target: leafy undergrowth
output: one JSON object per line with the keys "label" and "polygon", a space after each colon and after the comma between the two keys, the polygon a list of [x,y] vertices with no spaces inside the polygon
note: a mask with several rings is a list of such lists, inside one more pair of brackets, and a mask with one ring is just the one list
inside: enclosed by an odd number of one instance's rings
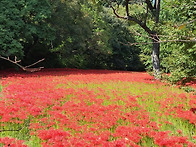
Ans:
{"label": "leafy undergrowth", "polygon": [[2,89],[0,100],[0,145],[7,146],[37,146],[53,146],[58,147],[62,146],[69,147],[102,146],[106,147],[147,146],[164,146],[168,147],[179,146],[187,146],[191,147],[196,146],[196,96],[191,93],[187,94],[181,89],[153,80],[153,77],[143,72],[130,72],[99,70],[54,69],[45,69],[40,72],[34,73],[25,73],[4,71],[0,72]]}
{"label": "leafy undergrowth", "polygon": [[178,87],[184,90],[184,91],[189,93],[190,92],[194,93],[196,96],[196,79],[191,79],[193,80],[182,84],[181,82],[178,83]]}

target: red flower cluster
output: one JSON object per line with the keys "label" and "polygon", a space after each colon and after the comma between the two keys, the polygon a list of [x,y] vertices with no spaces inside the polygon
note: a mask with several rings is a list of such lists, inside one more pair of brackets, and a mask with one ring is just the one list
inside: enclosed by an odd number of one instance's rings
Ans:
{"label": "red flower cluster", "polygon": [[[152,79],[153,77],[144,72],[133,72],[101,70],[55,69],[46,69],[36,73],[25,73],[6,71],[0,73],[2,77],[3,92],[2,93],[3,97],[0,97],[0,130],[10,124],[17,124],[23,128],[28,128],[30,138],[36,138],[40,141],[42,146],[68,147],[71,146],[102,146],[106,147],[141,146],[150,146],[154,145],[163,146],[181,146],[186,145],[191,147],[196,145],[195,137],[196,135],[195,129],[189,134],[181,128],[182,124],[178,126],[177,122],[184,123],[185,129],[187,129],[187,124],[191,128],[195,128],[196,122],[196,115],[193,108],[196,108],[196,97],[191,94],[185,94],[181,92],[174,92],[165,84]],[[0,143],[7,145],[12,145],[25,146],[23,141],[12,138],[0,138]],[[26,126],[26,124],[27,120],[31,121]],[[148,144],[150,139],[152,144]],[[24,140],[27,142],[30,140]]]}
{"label": "red flower cluster", "polygon": [[17,140],[13,138],[5,137],[4,138],[0,138],[0,144],[4,144],[5,147],[27,147],[27,145],[22,144],[25,142],[21,140]]}

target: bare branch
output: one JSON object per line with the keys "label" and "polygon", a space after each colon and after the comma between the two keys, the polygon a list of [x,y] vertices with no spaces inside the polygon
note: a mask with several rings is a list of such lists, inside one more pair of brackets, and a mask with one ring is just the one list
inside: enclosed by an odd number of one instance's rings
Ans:
{"label": "bare branch", "polygon": [[45,67],[32,68],[28,68],[39,63],[45,60],[44,58],[30,65],[26,66],[25,67],[19,64],[19,62],[22,60],[18,60],[17,62],[17,58],[16,55],[14,61],[9,58],[10,57],[7,58],[0,55],[0,58],[8,61],[16,65],[22,69],[23,70],[28,72],[32,72],[39,71],[43,68]]}
{"label": "bare branch", "polygon": [[45,60],[45,58],[42,59],[30,65],[24,67],[27,68],[28,68],[41,62]]}
{"label": "bare branch", "polygon": [[111,5],[109,6],[112,8],[113,12],[115,15],[115,16],[119,18],[128,20],[133,21],[139,25],[149,34],[153,34],[153,32],[145,25],[147,24],[141,23],[143,22],[138,19],[134,17],[130,16],[129,15],[128,11],[126,15],[127,15],[129,16],[124,16],[124,17],[119,15],[116,11],[114,7]]}
{"label": "bare branch", "polygon": [[8,58],[7,58],[0,55],[0,58],[8,61],[12,63],[17,65],[18,66],[22,69],[25,70],[23,69],[26,68],[21,65],[17,63],[19,62],[15,61],[10,60],[9,56]]}
{"label": "bare branch", "polygon": [[21,60],[18,60],[17,62],[17,57],[15,55],[15,63],[21,62]]}
{"label": "bare branch", "polygon": [[[155,37],[150,37],[150,36],[159,36],[159,35],[149,34],[149,36],[148,35],[143,35],[141,33],[137,32],[136,30],[132,28],[133,31],[129,30],[132,33],[136,35],[141,36],[142,37],[148,38],[155,41],[159,41],[155,39]],[[134,31],[134,32],[133,32]],[[158,37],[159,38],[159,37]]]}
{"label": "bare branch", "polygon": [[25,68],[25,71],[30,72],[34,72],[39,71],[45,67],[39,67],[37,68]]}
{"label": "bare branch", "polygon": [[[164,39],[171,40],[168,38],[171,38],[173,40],[176,40],[172,38],[177,38],[175,39],[180,38],[185,38],[180,40],[184,40],[184,42],[195,42],[196,38],[195,40],[195,37],[191,36],[187,36],[175,35],[170,35],[172,36],[167,35],[151,34],[150,35],[150,36],[149,35],[144,35],[138,32],[133,28],[132,28],[128,30],[131,31],[129,32],[135,35],[151,39],[152,41],[152,39],[156,41],[159,41],[155,39],[156,38],[150,37],[151,36],[157,36],[160,38],[161,37],[162,38],[166,38]],[[186,40],[188,41],[185,41]]]}
{"label": "bare branch", "polygon": [[191,40],[189,39],[194,37],[183,36],[181,35],[176,35],[172,34],[171,36],[167,35],[157,35],[160,37],[166,37],[164,38],[168,37],[167,38],[173,37],[182,38],[186,38],[187,40]]}
{"label": "bare branch", "polygon": [[113,12],[116,16],[117,17],[123,19],[127,19],[127,17],[125,17],[118,15],[116,11],[113,6],[110,5],[111,9],[112,7]]}
{"label": "bare branch", "polygon": [[149,44],[160,43],[173,42],[196,42],[196,40],[162,40],[164,41],[152,42],[140,42],[130,43],[129,41],[129,44],[127,44],[120,42],[121,44],[133,46],[134,45],[145,45]]}

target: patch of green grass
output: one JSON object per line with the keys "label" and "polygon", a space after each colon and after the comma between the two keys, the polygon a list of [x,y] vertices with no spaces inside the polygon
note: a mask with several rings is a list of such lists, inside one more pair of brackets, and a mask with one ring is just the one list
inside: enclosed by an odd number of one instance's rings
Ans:
{"label": "patch of green grass", "polygon": [[9,122],[2,124],[1,123],[0,130],[1,128],[0,136],[3,137],[9,137],[16,138],[20,140],[28,140],[30,139],[29,124],[30,121],[29,120],[25,120],[23,124],[9,123]]}
{"label": "patch of green grass", "polygon": [[3,88],[1,84],[0,83],[0,91],[1,93]]}

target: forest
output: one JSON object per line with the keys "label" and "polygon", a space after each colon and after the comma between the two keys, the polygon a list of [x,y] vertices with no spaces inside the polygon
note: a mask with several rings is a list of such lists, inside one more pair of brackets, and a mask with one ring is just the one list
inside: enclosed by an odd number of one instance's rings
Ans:
{"label": "forest", "polygon": [[194,0],[101,0],[77,0],[73,1],[69,0],[18,0],[17,2],[13,0],[0,0],[0,58],[1,65],[0,69],[13,68],[17,68],[17,66],[1,58],[8,58],[13,61],[17,58],[20,65],[26,66],[44,58],[45,60],[37,65],[46,68],[60,68],[64,67],[68,68],[89,69],[106,69],[136,71],[154,71],[157,76],[163,73],[169,73],[168,79],[172,82],[176,82],[183,79],[194,78],[196,73],[196,24],[196,4]]}

